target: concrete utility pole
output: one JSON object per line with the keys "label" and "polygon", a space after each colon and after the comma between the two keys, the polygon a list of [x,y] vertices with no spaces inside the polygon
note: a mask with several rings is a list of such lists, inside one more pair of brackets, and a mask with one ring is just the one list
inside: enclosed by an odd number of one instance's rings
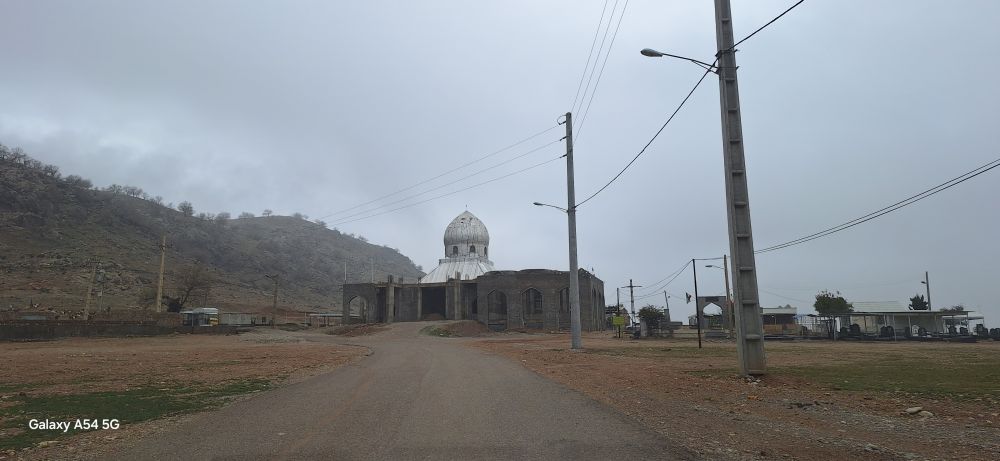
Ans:
{"label": "concrete utility pole", "polygon": [[733,262],[734,297],[738,358],[741,374],[759,375],[765,372],[765,355],[763,341],[763,330],[753,246],[746,169],[737,76],[730,0],[715,0],[715,6],[721,110],[728,223],[730,243],[730,252]]}
{"label": "concrete utility pole", "polygon": [[90,279],[88,284],[88,288],[85,299],[84,316],[84,320],[89,320],[89,311],[93,289],[93,286],[96,278],[97,270],[99,262],[95,260]]}
{"label": "concrete utility pole", "polygon": [[715,265],[705,265],[707,267],[717,268],[724,271],[724,281],[725,289],[726,305],[724,308],[724,315],[723,324],[724,328],[731,331],[734,327],[735,323],[733,319],[733,308],[730,295],[729,273],[728,268],[727,255],[723,255],[723,268]]}
{"label": "concrete utility pole", "polygon": [[373,255],[371,258],[370,256],[371,268],[371,283],[374,283],[375,281],[374,259]]}
{"label": "concrete utility pole", "polygon": [[630,279],[630,285],[620,288],[630,288],[630,306],[631,316],[630,323],[634,327],[635,323],[636,323],[635,319],[634,298],[634,288],[641,287],[634,285],[633,281],[634,280]]}
{"label": "concrete utility pole", "polygon": [[730,328],[734,328],[734,314],[733,305],[731,297],[730,286],[728,263],[728,255],[723,255],[723,263],[724,279],[726,294],[726,299],[728,311],[727,315]]}
{"label": "concrete utility pole", "polygon": [[272,315],[272,328],[276,325],[277,308],[278,294],[279,278],[279,274],[273,275],[265,275],[265,277],[272,279],[274,282],[273,296]]}
{"label": "concrete utility pole", "polygon": [[161,254],[158,279],[157,292],[155,302],[155,312],[160,312],[162,304],[163,282],[164,278],[165,260],[166,238],[164,233],[160,246]]}
{"label": "concrete utility pole", "polygon": [[669,334],[672,338],[673,334],[672,325],[670,325],[672,321],[669,308],[669,297],[666,291],[664,289],[665,303],[665,320],[667,324]]}
{"label": "concrete utility pole", "polygon": [[580,296],[579,289],[579,273],[577,253],[576,208],[575,196],[574,173],[573,141],[572,134],[572,114],[568,111],[565,115],[566,136],[567,180],[567,205],[569,257],[570,270],[569,279],[569,298],[571,313],[571,349],[582,349],[581,328]]}
{"label": "concrete utility pole", "polygon": [[923,283],[925,284],[927,300],[927,309],[929,313],[932,310],[930,290],[929,277],[929,275],[927,271],[925,271],[925,280]]}
{"label": "concrete utility pole", "polygon": [[696,265],[696,260],[692,258],[692,263],[694,287],[694,293],[696,304],[696,319],[697,327],[698,345],[699,349],[702,348],[702,310],[700,304],[700,299],[698,293]]}

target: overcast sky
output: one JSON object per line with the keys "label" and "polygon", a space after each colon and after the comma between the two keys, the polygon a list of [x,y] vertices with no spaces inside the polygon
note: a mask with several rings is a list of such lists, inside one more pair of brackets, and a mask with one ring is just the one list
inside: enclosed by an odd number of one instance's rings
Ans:
{"label": "overcast sky", "polygon": [[[492,237],[490,255],[499,269],[567,268],[565,214],[531,205],[535,200],[566,207],[565,164],[561,159],[463,192],[366,219],[357,219],[461,189],[557,158],[565,150],[556,118],[574,109],[577,198],[581,201],[602,186],[646,144],[703,72],[684,60],[643,58],[638,51],[647,47],[711,62],[716,48],[712,1],[629,1],[617,34],[613,35],[625,0],[618,1],[604,49],[615,39],[591,103],[572,109],[604,6],[609,13],[616,1],[520,1],[472,2],[16,1],[0,1],[0,142],[104,186],[113,183],[135,185],[170,202],[191,201],[197,211],[301,213],[400,250],[428,271],[438,263],[445,225],[466,208],[486,222]],[[996,44],[1000,42],[1000,3],[993,1],[808,1],[739,47],[737,56],[755,245],[758,249],[816,232],[890,204],[1000,157]],[[808,314],[818,289],[838,290],[850,301],[901,301],[925,290],[920,281],[929,270],[934,308],[959,304],[986,314],[989,326],[1000,326],[1000,305],[995,294],[1000,258],[1000,168],[909,207],[831,236],[757,257],[762,305],[792,304]],[[710,75],[667,129],[619,180],[578,210],[580,264],[605,280],[608,301],[633,278],[641,294],[690,259],[728,253],[717,77]],[[793,1],[733,0],[735,35],[742,38],[789,6]],[[690,270],[668,286],[675,320],[694,311],[682,298],[692,287]],[[546,132],[514,148],[364,207],[342,211],[445,173],[549,128]],[[699,263],[699,289],[702,294],[722,294],[722,272]],[[663,304],[662,294],[637,301]]]}

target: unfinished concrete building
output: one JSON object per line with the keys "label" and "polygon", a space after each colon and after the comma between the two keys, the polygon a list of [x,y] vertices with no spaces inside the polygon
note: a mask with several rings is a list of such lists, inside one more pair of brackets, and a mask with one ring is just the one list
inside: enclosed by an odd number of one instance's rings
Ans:
{"label": "unfinished concrete building", "polygon": [[[390,276],[386,282],[345,284],[343,291],[344,320],[359,322],[391,322],[444,319],[457,320],[469,319],[481,322],[496,330],[527,328],[553,330],[570,328],[569,289],[568,271],[533,269],[513,271],[496,270],[489,258],[490,237],[486,226],[472,213],[465,211],[454,219],[446,228],[444,236],[444,258],[440,259],[438,266],[415,283],[398,283]],[[604,282],[581,268],[579,273],[582,328],[586,330],[603,329],[604,304]]]}

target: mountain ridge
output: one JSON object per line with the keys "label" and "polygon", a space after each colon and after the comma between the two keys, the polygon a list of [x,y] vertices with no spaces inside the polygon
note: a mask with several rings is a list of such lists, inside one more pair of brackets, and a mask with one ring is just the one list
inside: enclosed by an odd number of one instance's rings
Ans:
{"label": "mountain ridge", "polygon": [[0,145],[0,273],[0,309],[47,309],[74,312],[82,310],[90,283],[95,286],[92,309],[153,309],[162,235],[167,241],[164,294],[173,309],[208,306],[234,311],[256,312],[271,308],[275,277],[279,280],[279,309],[286,311],[340,311],[342,282],[354,282],[385,279],[390,275],[398,279],[415,279],[424,274],[408,257],[389,247],[369,243],[363,239],[296,216],[253,216],[247,213],[231,220],[228,213],[194,215],[192,208],[181,211],[163,205],[160,197],[150,197],[138,187],[111,185],[104,189],[94,188],[89,181],[74,175],[62,177],[57,167],[41,163],[20,150]]}

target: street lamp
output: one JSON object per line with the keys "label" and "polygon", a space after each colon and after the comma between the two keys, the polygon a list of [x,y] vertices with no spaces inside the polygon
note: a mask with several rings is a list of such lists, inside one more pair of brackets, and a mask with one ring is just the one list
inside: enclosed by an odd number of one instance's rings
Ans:
{"label": "street lamp", "polygon": [[694,63],[707,70],[710,70],[716,73],[717,69],[715,65],[706,63],[702,61],[695,59],[662,52],[648,48],[644,48],[639,52],[643,55],[649,57],[670,57],[688,61]]}
{"label": "street lamp", "polygon": [[571,350],[582,350],[579,274],[577,251],[576,212],[577,204],[575,198],[572,125],[572,113],[566,112],[564,123],[566,127],[567,152],[565,156],[567,161],[567,207],[564,208],[539,202],[532,202],[537,206],[547,206],[558,209],[566,213],[568,224],[569,267],[569,299],[571,314]]}
{"label": "street lamp", "polygon": [[719,78],[721,120],[722,124],[723,158],[730,253],[733,257],[735,289],[733,303],[737,341],[737,355],[741,374],[759,375],[764,373],[766,366],[764,347],[764,338],[751,227],[750,206],[737,78],[737,66],[729,0],[716,0],[716,60],[711,64],[685,57],[661,52],[647,48],[640,51],[643,56],[654,57],[671,57],[692,62],[705,70],[704,79],[709,71],[717,74]]}
{"label": "street lamp", "polygon": [[553,205],[543,203],[539,202],[533,202],[533,205],[538,206],[545,206],[554,208],[559,210],[563,212],[567,212],[568,211],[564,208]]}
{"label": "street lamp", "polygon": [[554,208],[567,214],[569,223],[569,254],[570,270],[569,297],[571,320],[571,349],[577,350],[582,348],[582,342],[581,337],[582,333],[580,307],[579,280],[576,238],[575,206],[568,210],[564,208],[549,204],[538,202],[532,202],[536,206],[542,206]]}
{"label": "street lamp", "polygon": [[927,309],[929,313],[932,310],[930,294],[929,276],[927,271],[925,271],[925,280],[920,282],[925,285],[927,298]]}

